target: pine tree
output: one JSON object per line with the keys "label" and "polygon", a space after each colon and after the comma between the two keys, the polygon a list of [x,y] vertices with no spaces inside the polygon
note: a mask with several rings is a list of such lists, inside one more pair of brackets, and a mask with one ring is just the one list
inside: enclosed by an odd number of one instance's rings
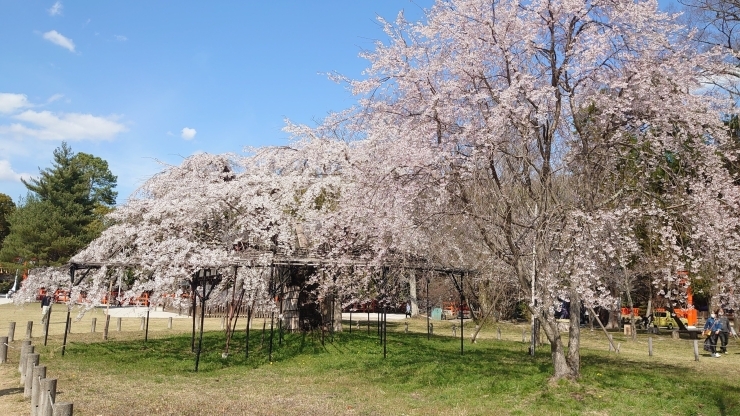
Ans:
{"label": "pine tree", "polygon": [[2,244],[4,239],[9,233],[9,227],[8,218],[11,213],[15,210],[15,205],[11,197],[5,194],[0,193],[0,248],[2,248]]}
{"label": "pine tree", "polygon": [[31,193],[22,202],[20,207],[9,218],[10,232],[0,253],[0,260],[11,261],[17,257],[37,259],[41,264],[57,264],[64,263],[81,248],[98,236],[103,229],[102,216],[112,208],[117,194],[113,189],[116,185],[117,178],[109,171],[107,162],[100,158],[86,153],[75,154],[65,142],[60,147],[54,150],[52,167],[40,170],[38,178],[23,182]]}

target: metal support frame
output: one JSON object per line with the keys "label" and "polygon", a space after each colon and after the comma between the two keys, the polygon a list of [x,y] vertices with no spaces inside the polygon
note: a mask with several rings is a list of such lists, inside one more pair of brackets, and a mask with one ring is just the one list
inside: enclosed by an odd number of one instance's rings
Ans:
{"label": "metal support frame", "polygon": [[[200,330],[198,346],[196,353],[195,372],[198,372],[200,357],[202,350],[202,346],[204,327],[204,322],[206,301],[208,300],[213,290],[220,281],[221,277],[218,273],[214,276],[210,276],[210,269],[206,269],[202,269],[199,273],[203,274],[200,276],[193,276],[198,279],[201,283],[203,293],[199,294],[195,289],[196,296],[200,297],[201,303],[201,315]],[[208,270],[209,274],[205,271]]]}
{"label": "metal support frame", "polygon": [[464,320],[463,308],[465,299],[464,292],[464,279],[465,273],[460,273],[458,282],[454,272],[449,273],[449,274],[457,290],[458,290],[460,302],[459,306],[460,322],[460,352],[462,356],[464,353],[464,336],[463,332],[464,324],[463,318]]}

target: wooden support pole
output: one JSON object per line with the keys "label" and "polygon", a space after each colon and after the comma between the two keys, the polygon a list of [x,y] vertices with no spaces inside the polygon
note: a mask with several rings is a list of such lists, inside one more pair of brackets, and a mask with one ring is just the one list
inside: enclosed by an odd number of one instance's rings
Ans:
{"label": "wooden support pole", "polygon": [[0,364],[8,362],[7,361],[8,341],[8,337],[0,337]]}
{"label": "wooden support pole", "polygon": [[16,324],[14,321],[10,321],[12,322],[9,322],[8,341],[9,342],[13,342],[14,340],[15,328]]}
{"label": "wooden support pole", "polygon": [[43,323],[43,325],[44,331],[43,329],[44,337],[44,344],[42,345],[46,346],[47,344],[48,338],[49,328],[51,317],[52,309],[51,305],[50,305],[45,318],[46,318]]}
{"label": "wooden support pole", "polygon": [[104,328],[104,335],[103,339],[106,340],[108,339],[109,330],[110,320],[110,315],[106,315],[106,320]]}
{"label": "wooden support pole", "polygon": [[250,332],[251,318],[252,308],[248,305],[247,314],[246,334],[245,345],[245,358],[248,359],[249,357],[249,342]]}
{"label": "wooden support pole", "polygon": [[71,324],[70,311],[69,306],[68,308],[65,331],[64,333],[62,349],[62,356],[66,355],[65,354],[67,341],[68,334],[70,333],[71,329]]}
{"label": "wooden support pole", "polygon": [[54,411],[52,416],[72,416],[73,414],[73,403],[63,402],[59,402],[61,403],[56,403],[54,406]]}
{"label": "wooden support pole", "polygon": [[140,329],[142,332],[145,328],[145,317],[141,317],[140,320]]}
{"label": "wooden support pole", "polygon": [[40,395],[41,393],[40,404],[40,416],[53,416],[53,406],[56,399],[56,391],[57,379],[44,378],[40,380],[41,388]]}
{"label": "wooden support pole", "polygon": [[[20,357],[18,366],[18,370],[21,375],[23,374],[23,366],[25,362],[26,356],[28,354],[28,350],[31,346],[31,340],[26,340],[22,341]],[[23,383],[23,379],[21,379],[21,383]]]}
{"label": "wooden support pole", "polygon": [[609,344],[609,351],[610,353],[613,349],[616,350],[616,346],[615,348],[613,344],[613,339],[611,334],[608,334]]}
{"label": "wooden support pole", "polygon": [[[274,336],[274,312],[271,312],[271,324],[270,329],[269,350],[269,354],[268,359],[271,364],[272,362],[273,338]],[[323,334],[323,329],[322,331],[322,336]],[[323,346],[323,341],[322,344]]]}
{"label": "wooden support pole", "polygon": [[146,320],[145,331],[145,342],[149,341],[148,340],[148,336],[149,320],[150,312],[148,308],[147,310]]}
{"label": "wooden support pole", "polygon": [[699,362],[699,355],[698,340],[694,339],[693,342],[693,349],[694,353],[695,361]]}
{"label": "wooden support pole", "polygon": [[55,403],[54,406],[54,414],[51,416],[72,416],[74,413],[74,411],[72,403],[68,403],[64,402],[66,403]]}
{"label": "wooden support pole", "polygon": [[120,317],[117,318],[116,326],[117,332],[121,332],[122,328],[122,318]]}
{"label": "wooden support pole", "polygon": [[22,356],[20,362],[21,367],[20,382],[21,385],[25,385],[25,381],[27,374],[27,361],[29,356],[34,353],[34,346],[29,344],[25,350],[25,355],[22,351]]}
{"label": "wooden support pole", "polygon": [[40,393],[41,387],[40,379],[46,378],[46,366],[34,366],[32,376],[31,403],[31,416],[39,416],[40,401],[41,395]]}
{"label": "wooden support pole", "polygon": [[97,318],[93,317],[91,320],[91,327],[90,331],[91,333],[95,333],[96,331],[96,324]]}
{"label": "wooden support pole", "polygon": [[25,369],[26,367],[26,372],[24,382],[24,392],[23,394],[24,398],[30,399],[32,390],[33,383],[33,371],[35,366],[38,366],[40,355],[36,353],[31,353],[33,354],[28,354]]}
{"label": "wooden support pole", "polygon": [[497,327],[497,340],[501,340],[501,338],[502,340],[501,331],[500,327]]}
{"label": "wooden support pole", "polygon": [[168,324],[167,328],[170,329],[172,329],[173,318],[171,317],[169,317],[168,320]]}
{"label": "wooden support pole", "polygon": [[29,339],[31,339],[32,338],[33,322],[32,320],[27,322],[26,337],[24,338]]}
{"label": "wooden support pole", "polygon": [[202,347],[203,331],[205,310],[206,294],[206,290],[205,285],[203,289],[204,294],[201,298],[201,306],[200,325],[199,332],[200,330],[198,346],[196,354],[195,371],[196,373],[198,370],[199,364]]}
{"label": "wooden support pole", "polygon": [[653,339],[654,338],[650,337],[648,339],[648,348],[649,356],[652,357],[653,355]]}

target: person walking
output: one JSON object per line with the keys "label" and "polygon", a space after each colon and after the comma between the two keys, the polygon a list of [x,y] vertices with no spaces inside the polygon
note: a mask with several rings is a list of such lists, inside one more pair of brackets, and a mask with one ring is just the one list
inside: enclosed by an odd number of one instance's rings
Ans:
{"label": "person walking", "polygon": [[52,297],[47,294],[45,294],[42,299],[41,301],[42,315],[42,324],[46,324],[45,323],[48,318],[50,307],[52,301]]}
{"label": "person walking", "polygon": [[711,356],[716,358],[721,356],[716,350],[717,343],[721,327],[721,324],[717,317],[716,313],[711,313],[710,318],[708,318],[704,326],[704,330],[709,332],[707,339]]}
{"label": "person walking", "polygon": [[719,321],[720,325],[719,339],[721,343],[720,353],[727,354],[727,347],[729,336],[730,330],[730,326],[729,321],[727,317],[724,313],[723,309],[719,309],[717,316],[717,320]]}

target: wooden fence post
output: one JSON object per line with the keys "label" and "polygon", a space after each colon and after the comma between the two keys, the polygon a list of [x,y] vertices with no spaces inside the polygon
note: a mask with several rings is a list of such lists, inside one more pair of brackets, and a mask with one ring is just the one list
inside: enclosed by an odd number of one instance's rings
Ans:
{"label": "wooden fence post", "polygon": [[13,321],[9,322],[8,342],[13,342],[14,340],[14,336],[16,323]]}
{"label": "wooden fence post", "polygon": [[32,387],[33,377],[33,371],[35,366],[38,366],[40,355],[37,353],[33,353],[27,355],[27,361],[25,369],[24,390],[23,394],[24,398],[31,398]]}
{"label": "wooden fence post", "polygon": [[24,384],[25,380],[26,369],[25,369],[27,358],[29,354],[33,353],[34,349],[34,345],[31,345],[30,340],[24,340],[23,343],[21,353],[21,357],[19,361],[20,381],[21,384]]}
{"label": "wooden fence post", "polygon": [[108,338],[109,329],[110,319],[110,315],[106,315],[106,320],[104,328],[104,340],[107,340]]}
{"label": "wooden fence post", "polygon": [[96,332],[96,324],[97,318],[93,317],[91,320],[91,328],[90,332],[92,333]]}
{"label": "wooden fence post", "polygon": [[173,319],[174,318],[170,317],[168,319],[168,329],[172,329],[172,325]]}
{"label": "wooden fence post", "polygon": [[694,353],[695,361],[699,361],[699,355],[698,340],[694,339],[693,342],[693,349]]}
{"label": "wooden fence post", "polygon": [[501,331],[500,327],[497,327],[497,340],[501,340],[501,338],[502,340]]}
{"label": "wooden fence post", "polygon": [[41,388],[40,380],[46,377],[46,366],[34,366],[32,377],[31,400],[31,416],[38,416],[39,412],[39,401],[41,396],[40,392]]}
{"label": "wooden fence post", "polygon": [[144,331],[143,330],[145,329],[145,318],[143,317],[141,317],[140,326],[140,330]]}
{"label": "wooden fence post", "polygon": [[26,335],[26,339],[31,339],[32,337],[33,321],[28,321],[27,324]]}
{"label": "wooden fence post", "polygon": [[61,402],[56,404],[55,403],[54,409],[53,416],[72,416],[73,414],[73,403]]}
{"label": "wooden fence post", "polygon": [[41,388],[40,395],[41,393],[40,408],[40,416],[53,416],[53,408],[54,402],[56,398],[56,389],[57,379],[45,378],[41,380]]}
{"label": "wooden fence post", "polygon": [[8,341],[8,337],[0,337],[0,364],[7,362]]}
{"label": "wooden fence post", "polygon": [[648,339],[648,344],[649,356],[652,357],[653,355],[653,339],[654,338],[650,337]]}
{"label": "wooden fence post", "polygon": [[117,319],[117,331],[120,332],[121,332],[122,324],[122,319],[123,318],[119,317]]}

